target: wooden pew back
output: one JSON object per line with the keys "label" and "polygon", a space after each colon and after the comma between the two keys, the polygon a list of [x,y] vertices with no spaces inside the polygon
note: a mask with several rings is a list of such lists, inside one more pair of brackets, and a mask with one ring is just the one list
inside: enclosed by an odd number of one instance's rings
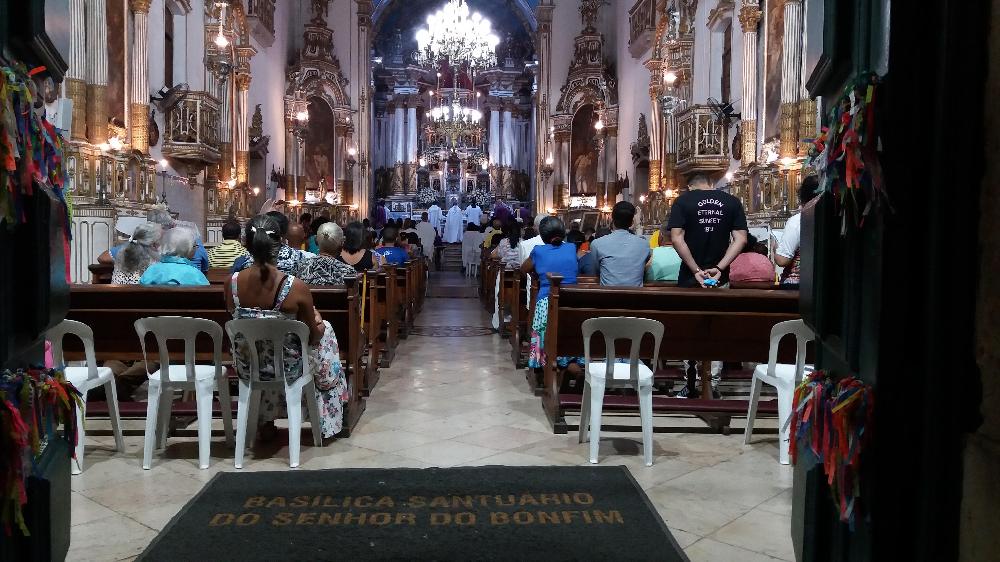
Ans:
{"label": "wooden pew back", "polygon": [[[167,288],[162,287],[95,285],[72,285],[71,290],[70,309],[67,318],[85,323],[93,329],[97,360],[142,361],[142,351],[134,327],[134,321],[142,317],[178,315],[209,319],[223,327],[232,317],[226,309],[222,285]],[[365,408],[361,394],[364,384],[364,373],[361,367],[362,331],[357,282],[355,278],[347,278],[343,287],[311,287],[315,305],[325,320],[329,321],[337,337],[341,356],[351,393],[345,427],[351,429]],[[83,349],[78,339],[67,338],[64,350],[67,361],[83,360]],[[199,339],[196,361],[212,361],[211,346]],[[146,337],[146,348],[151,360],[156,361],[158,347],[153,337]],[[171,353],[171,360],[183,361],[182,346]],[[222,347],[227,361],[231,360],[228,340]]]}

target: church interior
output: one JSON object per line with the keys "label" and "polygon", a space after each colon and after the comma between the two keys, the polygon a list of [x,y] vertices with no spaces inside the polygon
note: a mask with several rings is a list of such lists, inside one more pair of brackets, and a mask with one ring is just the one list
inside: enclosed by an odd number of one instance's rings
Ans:
{"label": "church interior", "polygon": [[935,0],[917,4],[878,0],[0,0],[0,522],[0,560],[360,559],[395,560],[987,561],[1000,552],[1000,410],[990,406],[1000,394],[1000,290],[987,280],[1000,271],[1000,164],[1000,110],[1000,6],[986,0]]}

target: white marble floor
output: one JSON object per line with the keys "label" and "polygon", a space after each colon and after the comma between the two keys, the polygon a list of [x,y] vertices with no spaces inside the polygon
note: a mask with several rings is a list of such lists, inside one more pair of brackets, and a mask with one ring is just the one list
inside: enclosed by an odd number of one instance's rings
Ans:
{"label": "white marble floor", "polygon": [[[303,445],[301,469],[352,467],[410,467],[490,465],[586,465],[587,444],[578,444],[576,434],[555,435],[549,430],[539,399],[529,390],[523,371],[511,366],[508,343],[495,335],[462,337],[413,336],[402,342],[392,368],[384,369],[354,436],[318,448]],[[654,467],[643,466],[639,432],[604,433],[601,442],[601,464],[628,466],[693,562],[794,560],[790,536],[792,471],[777,462],[776,436],[772,433],[756,436],[753,445],[744,447],[739,429],[729,436],[706,433],[704,423],[689,417],[657,418]],[[187,501],[218,471],[233,471],[232,450],[217,436],[210,470],[198,470],[195,437],[172,437],[165,451],[156,453],[152,470],[141,470],[142,420],[127,421],[126,452],[115,453],[107,422],[96,420],[87,425],[96,436],[88,438],[85,472],[72,480],[72,540],[68,560],[127,560],[136,557]],[[476,299],[428,299],[417,325],[484,327],[489,319]],[[285,434],[274,445],[256,451],[243,470],[288,470]],[[638,418],[621,418],[619,425],[638,425]],[[759,425],[774,430],[774,421],[762,420]]]}

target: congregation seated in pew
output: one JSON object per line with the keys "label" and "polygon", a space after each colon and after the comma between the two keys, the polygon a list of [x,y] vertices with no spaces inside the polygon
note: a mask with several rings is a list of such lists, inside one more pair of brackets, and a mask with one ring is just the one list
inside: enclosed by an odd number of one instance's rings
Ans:
{"label": "congregation seated in pew", "polygon": [[[285,373],[275,373],[273,360],[259,366],[262,378],[284,377],[289,383],[302,375],[302,361],[308,361],[320,407],[319,415],[322,434],[326,439],[333,436],[343,428],[343,404],[349,399],[347,382],[341,362],[338,341],[333,329],[314,307],[313,298],[308,286],[291,274],[281,272],[274,263],[282,243],[278,223],[268,215],[256,216],[247,225],[245,238],[253,260],[250,266],[232,276],[231,283],[225,286],[226,307],[233,319],[252,318],[282,318],[301,321],[310,329],[309,357],[301,358],[298,337],[287,335],[283,346]],[[264,393],[260,417],[264,437],[274,434],[274,419],[284,416],[281,396],[277,393]],[[233,356],[238,376],[245,379],[249,376],[250,352],[245,341],[238,337],[233,343]],[[276,351],[266,349],[267,344],[261,353],[272,356]]]}
{"label": "congregation seated in pew", "polygon": [[117,285],[136,285],[149,267],[160,260],[160,242],[162,235],[162,226],[151,222],[147,222],[137,225],[128,243],[118,252],[114,259],[114,267],[111,278],[111,283]]}
{"label": "congregation seated in pew", "polygon": [[315,235],[320,253],[316,257],[304,262],[300,269],[300,280],[309,285],[343,285],[345,277],[352,276],[357,273],[353,267],[344,262],[341,258],[341,253],[344,243],[344,232],[335,222],[326,222],[321,225]]}
{"label": "congregation seated in pew", "polygon": [[196,242],[194,235],[190,230],[181,228],[173,228],[164,233],[160,242],[161,255],[159,261],[150,265],[144,272],[138,281],[140,285],[168,285],[191,286],[209,285],[208,279],[193,261]]}
{"label": "congregation seated in pew", "polygon": [[224,268],[228,269],[232,267],[237,259],[245,257],[249,255],[240,239],[242,229],[239,222],[232,220],[227,222],[221,227],[222,242],[208,251],[209,264],[211,268]]}
{"label": "congregation seated in pew", "polygon": [[[290,245],[286,237],[289,227],[289,219],[279,211],[271,211],[265,214],[271,218],[275,226],[273,234],[278,235],[281,241],[275,260],[275,264],[279,271],[292,275],[297,275],[304,261],[315,257],[315,255]],[[233,273],[241,271],[253,264],[253,257],[250,255],[236,260],[232,269]]]}
{"label": "congregation seated in pew", "polygon": [[650,253],[648,242],[630,231],[633,225],[636,209],[634,205],[626,201],[620,201],[613,207],[611,215],[613,228],[611,233],[592,242],[589,247],[600,270],[600,285],[638,287],[643,285],[646,264]]}

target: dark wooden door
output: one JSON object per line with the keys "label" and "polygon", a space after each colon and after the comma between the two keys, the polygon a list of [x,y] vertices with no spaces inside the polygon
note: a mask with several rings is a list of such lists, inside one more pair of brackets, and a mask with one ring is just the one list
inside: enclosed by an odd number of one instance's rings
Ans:
{"label": "dark wooden door", "polygon": [[864,456],[866,488],[854,531],[840,523],[821,469],[796,466],[792,536],[803,561],[954,560],[957,555],[958,511],[961,488],[961,436],[977,424],[980,391],[973,350],[976,271],[977,210],[982,172],[982,115],[989,5],[983,0],[941,0],[916,4],[884,0],[825,0],[824,58],[808,83],[809,92],[829,105],[858,74],[871,71],[884,77],[877,113],[881,129],[882,162],[892,209],[844,232],[831,195],[826,193],[803,216],[803,315],[817,332],[817,364],[837,376],[855,375],[876,388],[875,439]]}

